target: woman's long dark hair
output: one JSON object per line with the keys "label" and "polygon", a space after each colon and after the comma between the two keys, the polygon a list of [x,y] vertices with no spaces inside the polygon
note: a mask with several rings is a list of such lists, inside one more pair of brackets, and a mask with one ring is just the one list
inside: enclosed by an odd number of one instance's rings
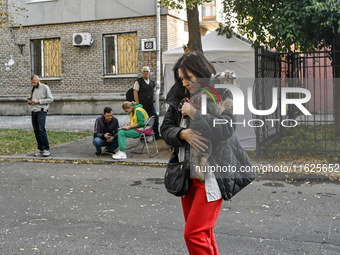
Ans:
{"label": "woman's long dark hair", "polygon": [[183,85],[182,81],[179,77],[178,73],[178,69],[181,69],[186,79],[191,79],[188,77],[187,70],[193,74],[198,78],[211,78],[212,74],[216,75],[216,71],[212,64],[209,62],[201,52],[196,51],[194,52],[190,52],[186,53],[178,60],[173,69],[174,73],[175,83],[173,86],[173,91],[176,96],[180,99],[185,98],[183,97],[189,96],[189,92]]}

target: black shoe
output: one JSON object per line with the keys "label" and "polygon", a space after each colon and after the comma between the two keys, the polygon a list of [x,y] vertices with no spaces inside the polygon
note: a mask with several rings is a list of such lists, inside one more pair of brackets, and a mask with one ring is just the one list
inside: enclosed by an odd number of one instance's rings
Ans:
{"label": "black shoe", "polygon": [[115,151],[112,151],[107,148],[106,149],[105,147],[104,152],[111,154],[115,154]]}
{"label": "black shoe", "polygon": [[162,136],[158,135],[156,136],[155,137],[156,140],[163,139]]}
{"label": "black shoe", "polygon": [[101,152],[96,152],[95,155],[97,157],[101,157]]}

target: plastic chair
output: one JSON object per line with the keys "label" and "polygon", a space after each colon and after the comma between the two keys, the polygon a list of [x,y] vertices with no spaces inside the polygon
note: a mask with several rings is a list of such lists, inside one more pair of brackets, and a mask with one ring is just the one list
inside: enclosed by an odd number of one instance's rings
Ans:
{"label": "plastic chair", "polygon": [[[139,137],[133,139],[138,139],[138,140],[135,146],[133,146],[131,157],[136,153],[136,154],[140,154],[143,152],[144,148],[145,147],[146,147],[149,157],[151,158],[157,155],[158,154],[158,150],[157,143],[155,138],[155,134],[153,132],[149,135],[145,134],[145,131],[149,130],[151,127],[151,131],[155,120],[153,115],[152,117],[151,115],[145,122],[144,128],[143,128],[142,132]],[[155,143],[156,153],[151,155],[150,152],[148,144],[148,140],[147,140],[150,136],[154,142]],[[140,151],[136,151],[136,150],[138,146],[141,141],[142,138],[143,145]]]}

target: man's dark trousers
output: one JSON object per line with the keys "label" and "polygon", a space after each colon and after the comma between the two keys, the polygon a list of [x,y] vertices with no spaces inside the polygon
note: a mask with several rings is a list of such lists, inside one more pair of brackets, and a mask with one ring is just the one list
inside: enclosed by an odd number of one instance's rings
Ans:
{"label": "man's dark trousers", "polygon": [[111,152],[115,151],[118,147],[118,141],[117,137],[112,140],[114,141],[110,142],[107,142],[106,139],[103,139],[99,137],[95,137],[93,140],[93,144],[96,148],[96,153],[101,154],[101,147],[106,146],[109,151]]}
{"label": "man's dark trousers", "polygon": [[153,131],[155,135],[156,138],[160,137],[159,136],[159,129],[158,131],[159,123],[159,117],[156,112],[153,103],[152,105],[148,105],[144,106],[143,104],[143,107],[147,113],[148,113],[149,117],[154,116],[155,120],[153,127]]}
{"label": "man's dark trousers", "polygon": [[49,144],[49,143],[45,127],[47,112],[41,111],[37,112],[32,112],[32,124],[37,142],[38,144],[38,149],[41,151],[50,149]]}

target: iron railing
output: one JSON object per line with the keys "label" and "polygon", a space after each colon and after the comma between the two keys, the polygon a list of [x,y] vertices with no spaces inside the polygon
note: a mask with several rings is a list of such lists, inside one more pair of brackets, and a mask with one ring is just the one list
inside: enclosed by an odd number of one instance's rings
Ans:
{"label": "iron railing", "polygon": [[[276,110],[269,115],[261,116],[252,114],[254,119],[259,119],[263,125],[259,125],[255,128],[257,157],[264,152],[271,150],[282,151],[298,151],[318,153],[325,152],[340,152],[340,139],[336,136],[336,132],[334,113],[335,112],[334,91],[335,79],[333,78],[334,68],[340,68],[340,66],[335,66],[334,61],[335,52],[330,51],[281,53],[270,50],[262,46],[255,46],[255,82],[253,88],[253,100],[255,109],[262,110],[270,109],[273,103],[272,96],[272,89],[277,88],[277,106]],[[286,109],[286,114],[282,115],[281,103],[284,95],[289,99],[300,99],[306,96],[301,93],[289,93],[281,96],[281,89],[285,87],[294,88],[304,88],[311,92],[311,99],[303,105],[312,115],[306,116],[295,104],[287,104]],[[269,121],[274,118],[277,121]]]}

